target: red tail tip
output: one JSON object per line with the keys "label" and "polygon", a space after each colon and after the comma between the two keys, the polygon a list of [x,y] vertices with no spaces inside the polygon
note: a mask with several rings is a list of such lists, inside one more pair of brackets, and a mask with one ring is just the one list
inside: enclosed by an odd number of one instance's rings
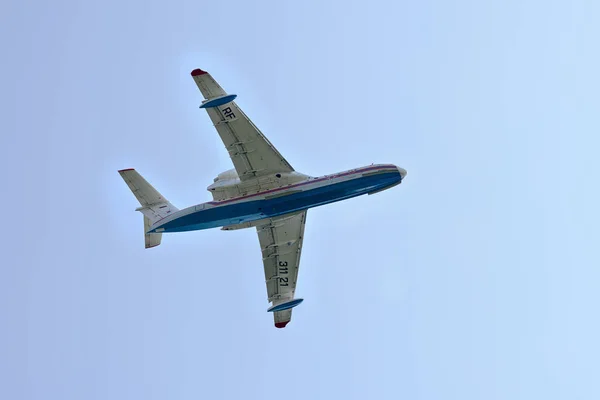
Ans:
{"label": "red tail tip", "polygon": [[191,76],[197,76],[205,74],[207,74],[207,72],[200,69],[196,69],[191,72]]}

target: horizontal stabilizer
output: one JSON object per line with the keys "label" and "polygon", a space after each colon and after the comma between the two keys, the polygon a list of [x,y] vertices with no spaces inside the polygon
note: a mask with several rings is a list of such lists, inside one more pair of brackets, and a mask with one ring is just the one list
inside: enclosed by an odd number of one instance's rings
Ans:
{"label": "horizontal stabilizer", "polygon": [[118,171],[134,195],[141,205],[136,211],[140,211],[144,216],[144,224],[145,248],[157,247],[161,242],[162,234],[158,233],[147,233],[152,225],[173,213],[179,210],[167,200],[134,169],[125,169]]}

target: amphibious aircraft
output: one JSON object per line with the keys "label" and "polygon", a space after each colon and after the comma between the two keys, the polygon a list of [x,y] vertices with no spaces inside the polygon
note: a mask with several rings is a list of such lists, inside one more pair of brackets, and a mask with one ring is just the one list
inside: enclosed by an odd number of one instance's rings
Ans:
{"label": "amphibious aircraft", "polygon": [[243,112],[234,101],[237,95],[227,94],[208,72],[196,69],[190,73],[204,98],[200,108],[205,109],[223,142],[235,167],[218,175],[207,188],[214,200],[179,210],[168,201],[134,169],[125,169],[118,171],[141,205],[137,210],[143,214],[146,249],[160,245],[163,233],[199,230],[220,227],[225,231],[256,227],[261,248],[268,299],[271,304],[267,311],[273,312],[276,328],[284,328],[291,319],[292,309],[304,300],[295,296],[296,286],[307,212],[309,208],[327,204],[365,194],[373,194],[400,184],[406,175],[407,171],[392,164],[376,164],[319,177],[313,177],[297,172]]}

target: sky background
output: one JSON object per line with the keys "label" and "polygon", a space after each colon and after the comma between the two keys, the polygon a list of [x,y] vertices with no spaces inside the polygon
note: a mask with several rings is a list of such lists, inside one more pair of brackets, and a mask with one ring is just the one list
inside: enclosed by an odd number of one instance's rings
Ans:
{"label": "sky background", "polygon": [[[600,399],[599,191],[597,182],[599,139],[600,3],[592,0],[392,1],[156,1],[7,1],[0,4],[0,136],[3,221],[0,272],[0,399],[436,399]],[[297,171],[316,176],[374,163],[393,163],[408,170],[405,182],[389,191],[309,210],[297,294],[305,299],[286,329],[275,329],[268,306],[258,239],[254,229],[231,232],[212,230],[165,235],[161,247],[144,250],[142,216],[134,211],[138,204],[116,170],[134,167],[176,206],[183,207],[211,200],[206,188],[218,173],[233,166],[206,113],[198,108],[202,98],[189,73],[197,66],[211,72]]]}

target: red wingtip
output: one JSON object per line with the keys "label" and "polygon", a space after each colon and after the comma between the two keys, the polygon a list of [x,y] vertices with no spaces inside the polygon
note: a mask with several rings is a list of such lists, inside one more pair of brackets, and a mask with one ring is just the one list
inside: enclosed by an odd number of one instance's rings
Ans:
{"label": "red wingtip", "polygon": [[127,168],[129,169],[123,169],[118,171],[118,172],[131,171],[135,169],[133,168]]}
{"label": "red wingtip", "polygon": [[275,325],[276,328],[283,328],[291,321],[288,321],[284,322],[276,322]]}
{"label": "red wingtip", "polygon": [[205,74],[207,74],[207,72],[200,69],[196,69],[191,72],[191,76],[197,76]]}

